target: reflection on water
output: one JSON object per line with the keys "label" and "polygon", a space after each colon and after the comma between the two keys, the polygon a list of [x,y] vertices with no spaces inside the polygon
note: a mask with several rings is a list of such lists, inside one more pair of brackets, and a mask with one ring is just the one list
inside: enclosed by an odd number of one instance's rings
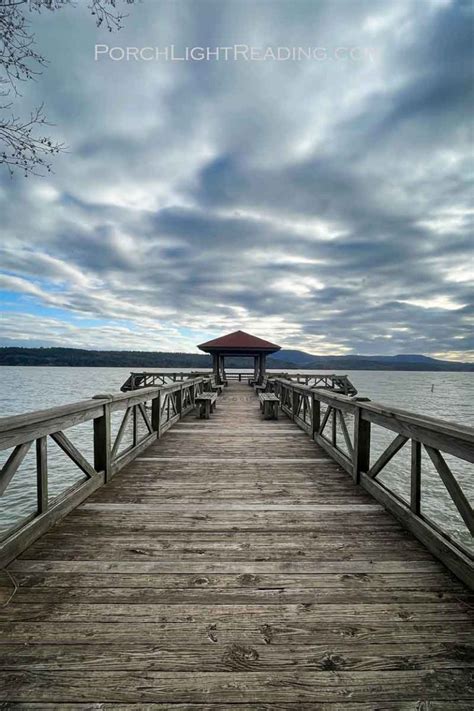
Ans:
{"label": "reflection on water", "polygon": [[[388,405],[470,426],[474,426],[474,378],[472,373],[404,372],[396,371],[346,371],[360,394]],[[0,366],[1,404],[2,416],[13,415],[86,399],[97,393],[118,391],[129,374],[129,368],[77,368]],[[474,551],[472,539],[447,493],[428,456],[424,455],[422,473],[422,513]],[[0,501],[0,532],[36,511],[35,452],[33,447]],[[53,499],[84,477],[49,437],[48,443],[49,485],[49,500]],[[410,498],[410,449],[408,443],[394,458],[379,476],[381,482],[406,501]],[[92,463],[92,421],[67,429],[67,435],[88,460]],[[474,499],[474,484],[471,465],[446,455],[445,459],[472,503]],[[373,448],[372,463],[396,435],[373,425]],[[118,412],[113,415],[112,430],[117,431],[123,413]],[[131,424],[123,442],[125,447],[131,438]],[[339,425],[338,441],[344,449],[343,435]],[[0,453],[0,464],[4,463],[9,451]],[[348,431],[352,433],[352,417],[347,417]],[[305,374],[316,371],[298,371]]]}

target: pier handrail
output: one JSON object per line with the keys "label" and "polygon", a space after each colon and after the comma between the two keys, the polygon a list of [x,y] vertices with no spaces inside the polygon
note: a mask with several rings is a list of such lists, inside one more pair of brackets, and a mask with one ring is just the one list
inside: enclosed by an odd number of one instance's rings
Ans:
{"label": "pier handrail", "polygon": [[[474,512],[467,495],[444,458],[443,453],[451,455],[466,462],[474,463],[474,429],[469,427],[373,402],[365,398],[350,397],[307,386],[282,378],[272,378],[272,386],[279,398],[282,410],[352,476],[355,483],[359,484],[396,516],[427,548],[468,585],[474,586],[473,554],[438,524],[428,518],[422,511],[422,450],[427,454],[468,531],[474,536]],[[407,444],[411,447],[410,466],[410,495],[408,503],[378,477],[395,455]],[[372,424],[395,433],[394,439],[372,463],[373,443],[371,436]],[[353,428],[351,432],[344,415],[353,416]]]}
{"label": "pier handrail", "polygon": [[[5,492],[31,448],[35,445],[36,491],[37,507],[34,513],[9,529],[0,543],[0,568],[7,564],[54,524],[106,482],[182,417],[194,408],[196,395],[210,387],[210,378],[196,377],[182,382],[146,388],[126,393],[99,394],[87,400],[19,415],[0,418],[0,450],[13,449],[0,471],[0,497]],[[50,502],[48,495],[48,445],[51,440],[61,449],[85,477]],[[63,431],[87,421],[93,421],[93,462],[89,462]],[[117,433],[112,438],[112,413],[124,411]],[[128,446],[122,447],[127,433],[132,436]],[[140,434],[139,423],[145,430],[145,434]]]}
{"label": "pier handrail", "polygon": [[[284,372],[268,370],[267,377],[286,379],[313,387],[323,388],[346,395],[357,395],[357,390],[347,375],[331,373],[314,373]],[[213,373],[209,368],[208,372],[196,370],[191,372],[175,371],[131,371],[129,376],[120,388],[124,392],[170,382],[180,382],[185,381],[191,377],[208,377]],[[252,373],[248,371],[234,370],[226,372],[226,380],[246,380]]]}
{"label": "pier handrail", "polygon": [[171,372],[167,371],[131,371],[129,376],[121,387],[121,391],[126,392],[137,389],[141,389],[145,387],[153,387],[186,381],[198,377],[210,377],[212,372],[209,368],[209,372],[201,371],[194,371],[190,372],[178,371]]}

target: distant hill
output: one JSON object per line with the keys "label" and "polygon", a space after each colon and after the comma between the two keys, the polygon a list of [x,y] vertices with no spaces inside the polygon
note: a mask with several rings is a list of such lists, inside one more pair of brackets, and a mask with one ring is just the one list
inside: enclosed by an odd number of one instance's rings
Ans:
{"label": "distant hill", "polygon": [[[131,351],[102,351],[67,348],[40,348],[0,347],[0,365],[95,367],[120,367],[134,369],[179,368],[211,368],[211,359],[209,355],[186,353]],[[356,355],[342,356],[316,356],[299,350],[283,349],[266,360],[269,369],[331,370],[335,371],[360,370],[403,370],[426,371],[463,371],[474,372],[474,363],[464,363],[439,360],[422,355],[410,354],[403,354],[392,356],[360,356]],[[228,368],[250,368],[250,359],[240,358],[230,358],[225,360]]]}
{"label": "distant hill", "polygon": [[[194,368],[199,369],[210,368],[212,364],[211,356],[204,354],[198,354],[174,352],[118,351],[103,351],[55,347],[44,348],[0,347],[0,365],[31,366],[86,367],[120,367],[140,370],[162,368]],[[228,367],[241,368],[251,367],[251,360],[243,358],[230,358],[225,360]],[[267,362],[269,367],[284,368],[295,368],[295,363],[284,360],[277,362],[272,362],[270,358]]]}
{"label": "distant hill", "polygon": [[354,370],[391,370],[414,371],[436,371],[457,372],[461,371],[474,372],[474,363],[467,363],[439,360],[423,356],[406,356],[339,356],[315,357],[300,367],[305,369]]}
{"label": "distant hill", "polygon": [[303,364],[307,363],[315,357],[315,356],[300,350],[283,349],[271,355],[272,360],[284,361],[293,363],[295,365],[300,366]]}
{"label": "distant hill", "polygon": [[437,361],[431,357],[426,356],[422,355],[410,354],[400,354],[393,356],[368,356],[368,358],[378,360],[382,362],[384,361],[395,362],[409,362],[413,363],[417,362],[422,363],[426,363],[447,362],[445,361]]}
{"label": "distant hill", "polygon": [[300,350],[283,349],[277,353],[272,355],[273,360],[292,361],[299,369],[342,370],[410,370],[433,371],[474,371],[474,363],[467,363],[438,360],[424,355],[414,354],[400,354],[391,356],[379,355],[315,356]]}

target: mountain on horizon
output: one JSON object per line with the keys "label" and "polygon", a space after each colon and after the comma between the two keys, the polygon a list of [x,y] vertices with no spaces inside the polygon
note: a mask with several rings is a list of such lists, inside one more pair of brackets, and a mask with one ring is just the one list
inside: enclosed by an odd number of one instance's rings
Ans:
{"label": "mountain on horizon", "polygon": [[343,368],[347,370],[400,370],[459,371],[474,371],[474,363],[440,360],[432,357],[419,354],[373,355],[340,355],[316,356],[301,350],[283,349],[272,355],[272,361],[291,361],[296,367],[306,370],[320,369],[325,370],[334,370]]}
{"label": "mountain on horizon", "polygon": [[[348,356],[348,357],[371,360],[376,360],[380,362],[391,362],[396,361],[396,362],[419,363],[428,363],[437,362],[437,359],[428,356],[416,354],[398,354],[393,356],[373,355],[366,356],[362,355]],[[448,361],[440,361],[443,362],[450,362]]]}
{"label": "mountain on horizon", "polygon": [[272,360],[287,361],[294,363],[296,365],[301,365],[308,362],[316,356],[300,350],[294,349],[283,349],[271,355]]}

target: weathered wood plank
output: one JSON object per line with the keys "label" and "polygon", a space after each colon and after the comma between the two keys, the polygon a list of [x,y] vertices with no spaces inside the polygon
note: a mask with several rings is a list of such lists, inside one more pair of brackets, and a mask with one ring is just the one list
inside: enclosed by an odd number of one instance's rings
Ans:
{"label": "weathered wood plank", "polygon": [[[151,588],[155,590],[170,590],[203,589],[207,591],[217,588],[221,591],[228,590],[305,590],[341,588],[359,591],[375,589],[395,591],[403,590],[444,591],[438,599],[443,599],[444,592],[452,591],[467,593],[465,586],[453,576],[446,575],[443,566],[438,566],[438,570],[434,572],[419,571],[418,576],[410,573],[299,573],[267,573],[253,574],[167,573],[163,574],[135,573],[79,573],[48,571],[34,572],[14,572],[15,578],[19,587],[16,594],[20,597],[30,589],[38,591],[44,588],[67,588],[73,591],[83,588]],[[4,571],[0,571],[0,585],[5,589],[11,589],[11,580]]]}
{"label": "weathered wood plank", "polygon": [[99,699],[110,702],[155,702],[160,700],[167,703],[186,702],[208,703],[210,695],[215,703],[228,702],[234,703],[267,701],[307,701],[312,703],[337,702],[349,696],[352,701],[366,701],[375,697],[381,702],[407,699],[411,695],[447,700],[454,695],[459,699],[471,699],[474,690],[471,675],[463,670],[436,671],[424,670],[339,672],[278,672],[277,677],[267,672],[247,672],[241,676],[231,672],[181,672],[178,677],[174,672],[144,672],[88,671],[86,684],[82,671],[40,671],[9,671],[4,674],[5,684],[11,691],[10,698],[0,689],[0,699],[16,701],[41,700],[54,700],[64,702],[84,701],[93,702]]}
{"label": "weathered wood plank", "polygon": [[12,562],[8,568],[13,572],[56,572],[73,573],[77,572],[94,573],[153,573],[159,574],[176,573],[202,573],[204,569],[208,574],[231,574],[236,572],[240,575],[270,573],[322,574],[339,573],[343,574],[364,573],[403,573],[438,572],[441,566],[436,560],[412,561],[404,559],[375,562],[369,558],[359,561],[333,561],[308,563],[308,561],[283,562],[279,561],[259,561],[255,562],[243,561],[216,561],[200,560],[196,562],[140,561],[126,562],[89,560],[85,561],[34,561],[19,559]]}
{"label": "weathered wood plank", "polygon": [[53,644],[68,645],[72,642],[86,644],[123,644],[128,643],[169,645],[175,647],[199,645],[203,642],[226,645],[235,643],[237,638],[241,644],[252,645],[261,643],[286,646],[314,644],[316,639],[319,644],[330,645],[345,641],[366,645],[369,641],[374,644],[391,643],[403,645],[415,642],[429,646],[434,642],[453,642],[461,644],[472,644],[472,628],[463,620],[429,621],[393,620],[375,621],[365,624],[354,621],[305,623],[301,622],[281,623],[277,620],[259,625],[255,619],[247,623],[241,620],[230,626],[220,620],[217,629],[211,619],[200,624],[186,623],[145,623],[139,622],[115,624],[108,622],[63,622],[59,624],[46,621],[10,622],[1,625],[0,646],[7,644]]}
{"label": "weathered wood plank", "polygon": [[474,664],[474,645],[436,642],[427,649],[425,644],[406,644],[403,648],[395,644],[357,644],[341,642],[328,649],[326,645],[296,645],[287,650],[280,645],[260,643],[251,646],[236,643],[217,648],[207,640],[200,645],[180,648],[166,645],[153,646],[140,644],[107,645],[87,644],[21,646],[17,645],[0,645],[0,670],[63,671],[125,671],[234,671],[239,672],[256,671],[267,672],[278,671],[285,672],[289,667],[296,671],[380,671],[404,669],[432,670],[472,668]]}
{"label": "weathered wood plank", "polygon": [[471,610],[462,603],[444,602],[397,605],[372,603],[362,604],[351,602],[347,604],[283,605],[273,605],[270,609],[265,605],[253,605],[159,604],[119,604],[109,605],[80,603],[76,604],[64,603],[60,606],[51,608],[49,604],[16,605],[13,600],[8,606],[0,609],[0,622],[26,621],[75,622],[106,622],[118,624],[129,623],[155,623],[160,622],[177,624],[186,623],[203,624],[211,620],[215,623],[222,623],[238,628],[242,625],[288,623],[314,624],[318,622],[348,623],[356,621],[360,623],[370,624],[374,618],[396,622],[402,620],[437,622],[449,620],[472,622]]}
{"label": "weathered wood plank", "polygon": [[199,462],[203,463],[212,462],[220,464],[225,463],[241,463],[245,462],[253,464],[272,463],[299,464],[301,466],[310,465],[317,462],[330,462],[329,458],[292,458],[282,457],[276,458],[247,456],[225,457],[185,456],[177,456],[167,457],[154,457],[150,456],[137,458],[137,462]]}
{"label": "weathered wood plank", "polygon": [[223,531],[227,530],[260,532],[271,531],[311,531],[316,533],[336,529],[347,534],[356,529],[370,532],[386,530],[400,530],[400,524],[385,513],[333,513],[329,519],[327,515],[303,512],[296,514],[278,511],[230,512],[194,512],[170,513],[162,512],[158,518],[154,512],[133,512],[123,513],[119,511],[101,512],[100,517],[89,510],[78,510],[72,511],[61,530],[75,532],[79,524],[84,534],[100,529],[112,531],[117,530],[133,532],[140,531]]}
{"label": "weathered wood plank", "polygon": [[[352,561],[360,561],[369,557],[375,563],[404,556],[413,562],[430,560],[430,553],[423,548],[399,547],[392,545],[361,548],[356,546],[348,547],[336,543],[332,546],[316,546],[306,551],[302,548],[282,548],[276,551],[271,548],[261,548],[253,552],[236,548],[229,552],[224,549],[208,549],[196,546],[167,550],[158,545],[137,543],[136,547],[128,545],[111,546],[110,551],[104,551],[97,545],[87,548],[87,546],[62,546],[55,554],[56,561],[69,560],[88,560],[93,556],[95,560],[109,560],[112,556],[116,562],[143,560],[165,562],[173,561],[178,557],[181,562],[196,562],[205,557],[208,562],[228,561],[230,557],[233,563],[264,561],[284,561],[291,562],[296,559],[304,560],[309,564],[317,562]],[[32,551],[21,554],[20,560],[48,560],[50,556],[50,548],[37,547]]]}
{"label": "weathered wood plank", "polygon": [[[294,511],[321,513],[375,513],[383,511],[383,507],[378,504],[333,504],[329,505],[307,504],[262,504],[229,502],[225,503],[200,504],[200,511]],[[195,504],[176,503],[159,503],[141,504],[121,502],[122,503],[107,502],[109,503],[86,503],[81,506],[82,510],[99,512],[108,511],[162,512],[193,511],[197,510]]]}
{"label": "weathered wood plank", "polygon": [[[273,580],[274,587],[253,588],[246,586],[231,588],[208,587],[204,584],[181,588],[165,589],[148,575],[148,588],[146,580],[142,580],[140,585],[133,587],[109,587],[118,576],[103,576],[97,575],[98,580],[93,587],[63,585],[59,587],[31,587],[19,588],[14,595],[15,604],[27,605],[41,603],[57,604],[67,602],[84,602],[91,604],[161,604],[251,605],[256,604],[268,606],[286,604],[304,605],[325,604],[346,604],[350,602],[366,604],[403,604],[440,603],[439,579],[434,590],[432,585],[426,589],[410,587],[395,589],[387,586],[381,588],[344,585],[340,587],[316,586],[303,588],[293,587],[276,587]],[[472,594],[463,589],[445,587],[441,598],[443,602],[464,602],[472,605]],[[9,601],[12,591],[12,586],[0,589],[0,603]],[[209,580],[203,573],[195,576],[197,580]],[[113,580],[103,580],[108,577]]]}
{"label": "weathered wood plank", "polygon": [[241,532],[210,532],[206,533],[194,532],[187,537],[187,532],[146,534],[134,536],[132,544],[129,536],[120,534],[112,535],[97,533],[89,544],[88,538],[80,539],[73,535],[53,530],[24,552],[22,558],[32,558],[38,550],[50,551],[53,545],[56,553],[62,549],[80,550],[85,549],[95,554],[101,547],[111,551],[128,550],[146,553],[146,549],[174,553],[187,551],[191,553],[195,550],[197,554],[210,553],[214,551],[227,551],[229,559],[238,551],[246,552],[252,557],[254,553],[274,551],[278,555],[278,550],[296,553],[302,549],[307,552],[314,551],[318,553],[324,550],[332,551],[336,559],[343,550],[359,549],[367,553],[381,549],[391,552],[398,549],[405,554],[409,551],[421,551],[426,553],[425,547],[408,537],[397,537],[397,531],[390,531],[379,536],[374,535],[365,537],[359,532],[352,540],[347,541],[344,535],[313,534],[296,532],[294,538],[283,532],[263,533],[253,542],[253,533]]}
{"label": "weathered wood plank", "polygon": [[[126,703],[99,703],[76,703],[72,704],[64,703],[29,703],[16,702],[9,704],[8,708],[17,711],[28,711],[32,709],[39,711],[112,711],[116,709],[123,711],[142,711],[144,704]],[[270,703],[238,703],[238,711],[315,711],[315,706],[311,703],[286,701],[282,704],[274,701]],[[430,700],[429,705],[430,711],[473,711],[470,701],[454,700],[444,701]],[[383,708],[387,711],[420,711],[420,701],[399,701],[394,702],[388,701],[384,702]],[[192,705],[177,703],[172,706],[173,711],[217,711],[216,704],[211,703],[193,703]],[[369,703],[344,703],[344,711],[373,711],[373,705]],[[146,711],[169,711],[169,704],[155,703],[146,703]],[[341,711],[340,702],[319,704],[318,708],[322,711]],[[218,711],[236,711],[236,704],[218,704]]]}
{"label": "weathered wood plank", "polygon": [[[111,711],[117,709],[121,711],[142,711],[144,704],[126,703],[99,703],[77,703],[73,704],[63,703],[18,703],[9,703],[8,708],[17,711],[30,711],[30,709],[46,711]],[[290,702],[286,701],[282,704],[274,701],[270,703],[238,703],[238,711],[315,711],[314,704],[302,702]],[[429,711],[472,711],[472,706],[469,701],[441,701],[433,700],[429,702]],[[420,711],[420,701],[399,701],[392,702],[386,701],[382,707],[387,711]],[[173,711],[217,711],[215,703],[202,703],[184,704],[178,703],[172,706]],[[369,703],[344,703],[344,711],[373,711],[373,706]],[[320,704],[317,708],[321,711],[341,711],[340,702]],[[146,711],[169,711],[169,705],[158,703],[146,703]],[[236,711],[236,704],[218,704],[218,711]]]}
{"label": "weathered wood plank", "polygon": [[[212,428],[212,436],[218,437],[223,436],[236,438],[246,435],[250,438],[260,436],[265,443],[269,438],[280,437],[288,438],[293,437],[301,438],[305,434],[302,430],[296,429],[291,429],[279,428],[274,430],[263,428],[261,434],[256,431],[259,428],[253,428],[248,430],[225,428],[213,425]],[[187,423],[183,422],[176,426],[170,433],[170,437],[186,435],[187,436],[209,434],[210,426],[199,423],[200,427],[190,428],[191,423]]]}

